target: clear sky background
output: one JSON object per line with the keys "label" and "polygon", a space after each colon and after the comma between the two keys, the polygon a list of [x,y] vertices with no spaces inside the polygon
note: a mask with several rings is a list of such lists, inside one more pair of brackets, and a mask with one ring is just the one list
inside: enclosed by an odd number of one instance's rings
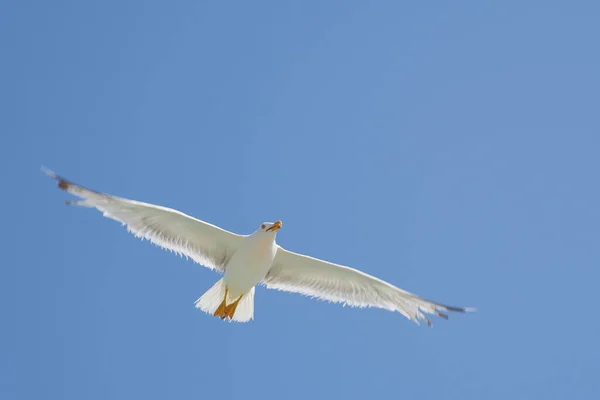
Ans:
{"label": "clear sky background", "polygon": [[[599,298],[600,154],[600,4],[596,1],[466,1],[456,2],[366,1],[17,1],[0,1],[0,159],[2,174],[2,257],[0,271],[0,399],[462,399],[594,399],[600,392]],[[63,206],[66,197],[38,169],[44,164],[78,183],[121,196],[169,206],[238,233],[251,233],[263,221],[284,220],[277,242],[286,248],[358,268],[427,298],[454,305],[479,307],[478,313],[434,320],[434,328],[414,325],[399,314],[375,309],[353,309],[258,287],[254,322],[247,324],[225,323],[194,308],[193,304],[220,276],[138,239],[95,211]]]}

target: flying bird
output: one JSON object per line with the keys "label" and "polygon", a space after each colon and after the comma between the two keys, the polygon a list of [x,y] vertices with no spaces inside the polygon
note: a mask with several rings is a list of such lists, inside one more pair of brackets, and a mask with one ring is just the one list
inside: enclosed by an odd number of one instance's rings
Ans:
{"label": "flying bird", "polygon": [[239,235],[192,217],[174,209],[123,198],[91,190],[70,181],[43,167],[44,172],[57,181],[59,188],[80,198],[66,203],[85,207],[96,208],[106,217],[117,221],[127,226],[128,231],[163,248],[187,257],[204,266],[222,273],[223,277],[219,280],[195,302],[195,307],[224,320],[246,322],[254,319],[254,302],[255,286],[260,283],[271,289],[298,293],[320,299],[356,307],[374,307],[398,312],[418,324],[421,319],[431,326],[431,321],[423,314],[432,314],[447,319],[445,312],[467,312],[475,309],[454,307],[427,300],[358,270],[289,251],[276,244],[276,235],[283,225],[281,221],[262,223],[251,235]]}

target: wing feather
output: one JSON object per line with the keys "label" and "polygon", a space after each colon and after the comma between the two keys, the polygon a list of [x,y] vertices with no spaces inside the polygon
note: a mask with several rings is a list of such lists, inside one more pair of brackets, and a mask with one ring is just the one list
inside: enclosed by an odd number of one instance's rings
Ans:
{"label": "wing feather", "polygon": [[122,198],[107,194],[94,191],[73,183],[49,170],[44,169],[44,172],[57,181],[60,188],[82,199],[66,203],[98,209],[106,217],[117,221],[127,226],[128,231],[140,238],[148,240],[162,248],[191,259],[208,268],[223,272],[228,260],[244,237],[225,230],[192,217],[176,210],[160,206]]}
{"label": "wing feather", "polygon": [[380,279],[355,269],[321,260],[289,251],[279,247],[273,265],[263,282],[267,288],[298,293],[320,299],[355,307],[375,307],[398,312],[416,323],[423,319],[429,326],[431,323],[424,313],[437,315],[447,320],[447,315],[441,311],[450,311],[459,312],[471,311],[475,309],[448,306],[428,300],[394,286]]}

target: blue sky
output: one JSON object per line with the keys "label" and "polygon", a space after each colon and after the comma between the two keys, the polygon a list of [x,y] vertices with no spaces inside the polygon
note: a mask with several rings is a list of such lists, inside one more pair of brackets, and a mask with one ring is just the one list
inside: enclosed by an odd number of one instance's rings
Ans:
{"label": "blue sky", "polygon": [[[265,2],[151,1],[8,1],[0,4],[0,78],[3,245],[1,268],[0,397],[4,399],[199,399],[224,398],[271,399],[339,398],[472,399],[592,399],[600,390],[600,323],[596,315],[599,251],[600,54],[598,47],[600,5],[594,1],[422,2],[390,1]],[[44,164],[76,182],[121,196],[173,207],[238,233],[251,233],[263,221],[284,220],[278,241],[285,248],[359,268],[427,298],[454,305],[479,307],[478,313],[434,320],[434,328],[416,326],[397,313],[347,308],[281,292],[257,289],[255,322],[230,325],[196,310],[192,303],[219,278],[215,273],[136,239],[97,212],[63,206],[64,195],[38,169]]]}

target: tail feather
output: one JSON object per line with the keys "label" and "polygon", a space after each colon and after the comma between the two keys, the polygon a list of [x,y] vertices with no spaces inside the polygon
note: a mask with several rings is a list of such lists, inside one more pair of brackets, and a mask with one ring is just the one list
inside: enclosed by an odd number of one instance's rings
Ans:
{"label": "tail feather", "polygon": [[233,318],[233,321],[242,322],[248,322],[254,318],[254,298],[255,288],[253,287],[248,293],[244,294],[238,305]]}
{"label": "tail feather", "polygon": [[[220,279],[206,292],[195,302],[195,307],[200,309],[203,311],[212,315],[224,299],[226,286],[223,279]],[[252,320],[254,316],[254,296],[255,288],[252,288],[248,293],[244,294],[237,307],[232,320],[238,322],[246,322]]]}
{"label": "tail feather", "polygon": [[205,312],[211,314],[213,314],[221,303],[225,295],[225,290],[226,288],[223,279],[220,279],[206,292],[195,302],[195,306]]}

